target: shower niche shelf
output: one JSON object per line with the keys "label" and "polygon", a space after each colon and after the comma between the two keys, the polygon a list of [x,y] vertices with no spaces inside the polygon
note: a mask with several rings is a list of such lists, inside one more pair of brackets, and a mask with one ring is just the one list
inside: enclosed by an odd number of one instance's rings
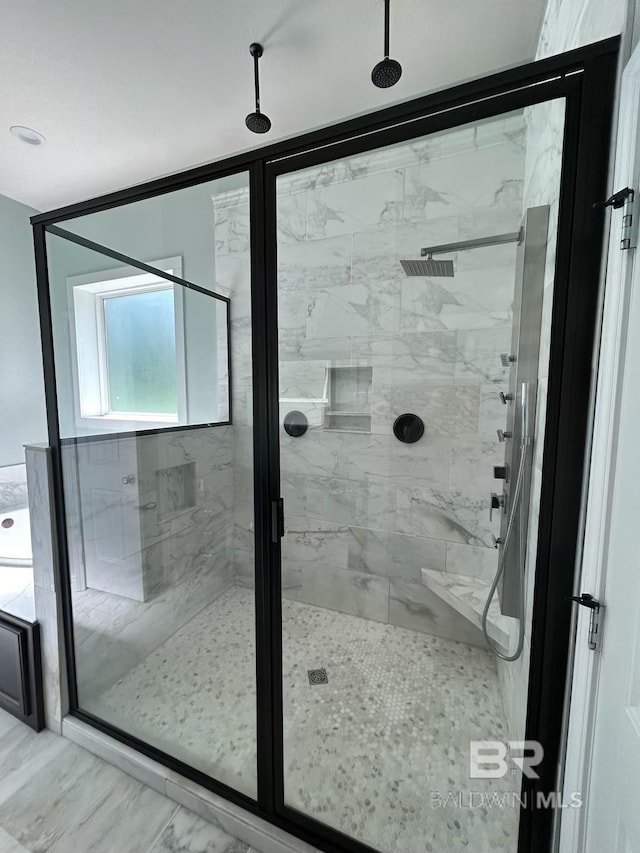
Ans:
{"label": "shower niche shelf", "polygon": [[347,367],[330,367],[327,371],[327,384],[329,405],[324,413],[324,429],[334,431],[364,433],[371,433],[372,383],[373,373],[371,367],[349,366]]}

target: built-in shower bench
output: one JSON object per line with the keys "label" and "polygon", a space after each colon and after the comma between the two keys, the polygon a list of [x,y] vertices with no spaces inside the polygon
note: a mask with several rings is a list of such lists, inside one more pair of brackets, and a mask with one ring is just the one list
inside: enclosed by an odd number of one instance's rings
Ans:
{"label": "built-in shower bench", "polygon": [[[425,586],[475,626],[482,629],[482,614],[490,588],[491,582],[483,579],[422,568],[422,581]],[[501,613],[497,595],[495,595],[490,606],[487,623],[489,635],[503,653],[508,651],[510,638],[517,633],[516,620]]]}

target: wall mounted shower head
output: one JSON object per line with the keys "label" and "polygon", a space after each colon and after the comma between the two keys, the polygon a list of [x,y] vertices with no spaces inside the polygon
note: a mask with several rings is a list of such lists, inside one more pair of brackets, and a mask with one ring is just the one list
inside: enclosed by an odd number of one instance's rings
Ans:
{"label": "wall mounted shower head", "polygon": [[258,43],[252,43],[249,49],[250,53],[254,60],[254,70],[255,100],[256,108],[254,112],[248,114],[245,120],[245,124],[249,130],[255,133],[265,133],[269,131],[271,127],[271,121],[265,114],[260,111],[259,72],[258,63],[260,58],[263,54],[263,47]]}
{"label": "wall mounted shower head", "polygon": [[454,272],[453,260],[433,260],[433,254],[447,254],[509,243],[519,243],[521,239],[521,231],[439,245],[421,248],[421,260],[399,260],[407,276],[454,277]]}
{"label": "wall mounted shower head", "polygon": [[402,68],[399,61],[389,58],[389,39],[390,17],[390,0],[385,0],[385,23],[384,46],[384,59],[377,63],[374,67],[371,74],[371,78],[374,85],[380,88],[388,88],[396,84],[402,75]]}
{"label": "wall mounted shower head", "polygon": [[436,260],[429,256],[428,257],[416,260],[411,259],[407,260],[401,259],[400,262],[406,275],[411,276],[440,277],[454,277],[454,268],[452,260]]}

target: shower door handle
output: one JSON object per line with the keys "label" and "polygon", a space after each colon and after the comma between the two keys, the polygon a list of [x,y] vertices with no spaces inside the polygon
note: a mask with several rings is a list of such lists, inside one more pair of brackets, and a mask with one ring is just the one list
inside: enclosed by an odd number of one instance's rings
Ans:
{"label": "shower door handle", "polygon": [[285,534],[284,511],[284,498],[279,498],[279,499],[272,501],[271,512],[271,534],[272,542],[276,545],[280,540]]}

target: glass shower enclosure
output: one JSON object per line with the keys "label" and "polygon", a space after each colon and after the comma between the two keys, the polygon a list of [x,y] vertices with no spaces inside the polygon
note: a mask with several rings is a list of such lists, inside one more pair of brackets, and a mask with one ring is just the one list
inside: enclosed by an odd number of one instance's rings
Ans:
{"label": "glass shower enclosure", "polygon": [[[601,213],[582,202],[599,192],[606,145],[596,137],[578,147],[581,122],[606,124],[606,107],[592,87],[607,83],[612,45],[476,83],[466,92],[445,93],[115,196],[38,218],[35,229],[69,669],[71,712],[321,849],[344,851],[503,850],[512,853],[545,849],[551,815],[531,805],[539,791],[555,790],[562,708],[559,698],[568,656],[570,607],[557,607],[558,595],[571,594],[583,450],[567,452],[567,436],[586,434],[589,393],[577,365],[593,342]],[[534,757],[524,740],[541,742],[547,755]],[[590,255],[573,248],[590,235]]]}

